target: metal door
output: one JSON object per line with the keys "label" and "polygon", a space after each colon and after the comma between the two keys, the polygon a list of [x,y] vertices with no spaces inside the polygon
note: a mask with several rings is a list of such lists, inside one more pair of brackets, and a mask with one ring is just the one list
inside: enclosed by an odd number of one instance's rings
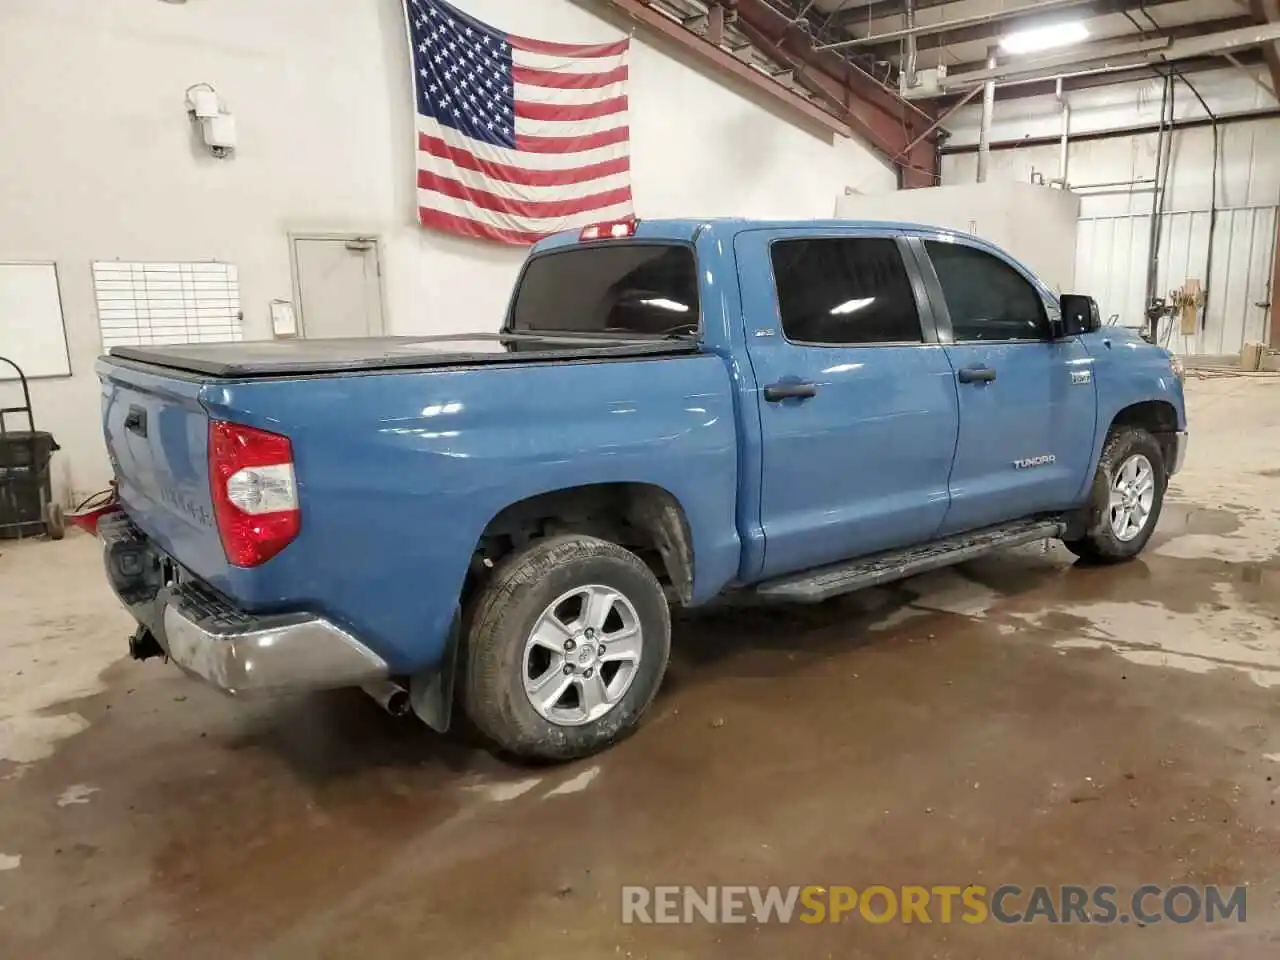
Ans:
{"label": "metal door", "polygon": [[327,338],[381,336],[385,332],[381,277],[380,250],[376,240],[368,237],[351,236],[347,237],[294,237],[292,242],[294,266],[299,304],[299,335],[309,338]]}

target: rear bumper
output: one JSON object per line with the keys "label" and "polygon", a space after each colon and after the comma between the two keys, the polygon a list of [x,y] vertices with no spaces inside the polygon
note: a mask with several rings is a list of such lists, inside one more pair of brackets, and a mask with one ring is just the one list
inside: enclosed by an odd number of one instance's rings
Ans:
{"label": "rear bumper", "polygon": [[311,616],[256,618],[232,610],[233,618],[207,615],[207,595],[194,602],[191,592],[170,591],[162,598],[162,634],[156,638],[176,664],[230,695],[308,690],[359,685],[388,676],[387,664],[353,636],[327,620]]}
{"label": "rear bumper", "polygon": [[257,616],[240,611],[202,582],[182,579],[181,571],[157,551],[122,514],[100,523],[108,577],[120,600],[152,634],[162,650],[182,669],[233,696],[356,686],[389,676],[386,662],[348,632],[324,618],[305,614]]}

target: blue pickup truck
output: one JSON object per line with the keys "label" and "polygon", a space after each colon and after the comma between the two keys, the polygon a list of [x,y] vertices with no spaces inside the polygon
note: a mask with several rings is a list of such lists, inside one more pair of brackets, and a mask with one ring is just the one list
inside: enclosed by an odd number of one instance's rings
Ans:
{"label": "blue pickup truck", "polygon": [[1186,430],[1181,372],[1166,351],[1123,329],[1102,327],[1088,297],[1056,296],[1021,264],[980,239],[930,228],[884,223],[657,220],[596,225],[537,244],[525,264],[498,334],[116,348],[97,365],[117,500],[79,522],[103,536],[109,580],[139,623],[130,646],[135,657],[163,656],[231,695],[360,685],[392,713],[412,712],[441,731],[459,711],[496,749],[527,758],[566,759],[596,752],[632,730],[656,694],[669,658],[671,603],[695,607],[729,591],[777,601],[811,602],[1030,541],[1054,537],[1091,562],[1118,562],[1141,552],[1156,524],[1168,480],[1184,458]]}

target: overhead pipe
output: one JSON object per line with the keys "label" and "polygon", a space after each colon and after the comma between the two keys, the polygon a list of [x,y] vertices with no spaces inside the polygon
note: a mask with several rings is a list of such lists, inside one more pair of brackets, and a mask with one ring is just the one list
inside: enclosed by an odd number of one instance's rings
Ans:
{"label": "overhead pipe", "polygon": [[[1156,185],[1153,192],[1148,243],[1148,259],[1145,292],[1145,305],[1150,306],[1155,300],[1159,266],[1159,249],[1162,196],[1167,186],[1168,162],[1172,147],[1172,126],[1166,127],[1166,116],[1172,121],[1171,101],[1173,92],[1172,74],[1164,75],[1155,169]],[[1149,335],[1154,340],[1158,333],[1156,318],[1147,318],[1150,325]]]}
{"label": "overhead pipe", "polygon": [[[987,179],[990,153],[990,138],[994,107],[995,83],[994,79],[988,79],[983,85],[983,99],[977,167],[977,183],[984,183]],[[988,51],[987,65],[989,70],[995,70],[997,47],[991,47]]]}
{"label": "overhead pipe", "polygon": [[1070,105],[1065,96],[1062,79],[1058,78],[1056,84],[1056,94],[1062,110],[1062,126],[1060,147],[1059,178],[1065,191],[1068,186],[1068,153],[1069,149]]}
{"label": "overhead pipe", "polygon": [[[1197,88],[1174,63],[1170,62],[1168,67],[1172,75],[1186,85],[1201,106],[1212,126],[1212,163],[1209,237],[1206,257],[1205,278],[1201,306],[1200,326],[1202,331],[1207,323],[1209,299],[1213,273],[1214,243],[1218,213],[1218,171],[1221,148],[1220,143],[1219,118],[1210,107]],[[1140,11],[1157,32],[1163,29],[1143,6]],[[1126,11],[1125,17],[1141,31],[1141,25]],[[1171,156],[1173,133],[1171,126],[1169,134]],[[1171,124],[1174,116],[1171,101],[1170,116]],[[1162,211],[1167,197],[1162,199]],[[1172,85],[1170,89],[1172,102]],[[1228,52],[1227,57],[1233,59]]]}
{"label": "overhead pipe", "polygon": [[913,88],[918,85],[917,70],[917,64],[918,54],[916,38],[914,31],[915,25],[915,0],[904,0],[904,26],[907,32],[905,43],[905,53],[903,69],[907,89]]}

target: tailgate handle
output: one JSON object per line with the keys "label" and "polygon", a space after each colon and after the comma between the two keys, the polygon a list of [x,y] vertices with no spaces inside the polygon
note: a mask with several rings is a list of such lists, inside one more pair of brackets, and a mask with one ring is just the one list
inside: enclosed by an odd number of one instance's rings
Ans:
{"label": "tailgate handle", "polygon": [[146,412],[143,408],[136,406],[131,406],[124,421],[124,429],[143,437],[147,437],[147,421]]}

